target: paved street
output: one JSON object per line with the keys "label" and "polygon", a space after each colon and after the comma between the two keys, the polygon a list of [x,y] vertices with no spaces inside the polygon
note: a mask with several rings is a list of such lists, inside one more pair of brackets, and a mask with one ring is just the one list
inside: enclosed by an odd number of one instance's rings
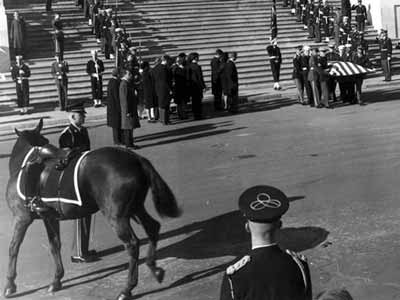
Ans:
{"label": "paved street", "polygon": [[[400,230],[400,204],[399,200],[400,182],[400,100],[400,89],[385,93],[372,93],[368,97],[373,103],[365,107],[345,106],[330,110],[318,110],[295,105],[280,107],[271,103],[248,103],[237,116],[220,115],[197,122],[189,122],[171,126],[151,125],[146,123],[136,132],[137,143],[143,147],[138,153],[150,159],[172,188],[184,210],[182,218],[162,220],[162,235],[159,247],[159,264],[167,270],[165,281],[159,286],[143,263],[140,267],[140,281],[134,299],[193,300],[218,299],[222,272],[235,257],[246,253],[249,246],[243,220],[236,212],[238,195],[247,187],[258,184],[267,184],[279,187],[290,197],[291,207],[283,219],[284,226],[279,238],[282,246],[301,251],[308,256],[311,266],[314,294],[328,287],[347,287],[356,299],[370,300],[400,299]],[[78,265],[70,263],[72,232],[72,222],[63,222],[62,227],[63,255],[66,271],[64,282],[65,289],[52,296],[46,295],[46,287],[53,277],[53,265],[43,224],[36,222],[29,230],[20,253],[17,282],[20,299],[113,299],[125,282],[127,257],[119,241],[105,222],[101,215],[97,215],[92,245],[101,254],[101,261]],[[0,268],[1,282],[4,283],[12,221],[4,199],[0,198]],[[90,134],[94,148],[111,144],[111,130],[100,124],[91,123]],[[13,141],[5,141],[0,143],[0,186],[5,187],[8,176],[8,161]],[[57,142],[57,129],[51,129],[49,136],[52,142]],[[134,223],[134,228],[140,238],[145,238],[143,230]],[[147,203],[150,211],[155,216],[150,194]],[[141,250],[142,257],[146,252],[147,244],[144,240]]]}

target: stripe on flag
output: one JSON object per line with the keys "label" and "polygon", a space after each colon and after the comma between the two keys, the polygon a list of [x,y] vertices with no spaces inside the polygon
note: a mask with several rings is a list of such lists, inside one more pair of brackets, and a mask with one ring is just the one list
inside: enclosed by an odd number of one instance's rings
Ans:
{"label": "stripe on flag", "polygon": [[347,76],[351,76],[355,75],[366,74],[374,71],[374,70],[355,64],[351,62],[336,62],[332,64],[332,67],[329,73],[332,76],[340,77]]}

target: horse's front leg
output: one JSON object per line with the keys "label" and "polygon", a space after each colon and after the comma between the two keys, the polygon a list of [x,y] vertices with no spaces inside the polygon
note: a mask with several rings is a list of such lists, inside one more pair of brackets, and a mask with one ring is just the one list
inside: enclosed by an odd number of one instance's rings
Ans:
{"label": "horse's front leg", "polygon": [[17,275],[16,270],[17,259],[19,251],[21,245],[25,235],[28,228],[33,222],[33,218],[28,214],[25,214],[14,217],[13,234],[9,247],[9,260],[7,277],[7,281],[6,285],[4,289],[4,297],[8,298],[16,292],[16,288],[15,279]]}
{"label": "horse's front leg", "polygon": [[54,218],[45,218],[44,221],[49,241],[50,247],[51,252],[55,262],[56,267],[54,279],[50,285],[48,289],[48,293],[56,292],[62,288],[61,280],[64,275],[64,271],[60,249],[61,251],[60,228],[60,222]]}

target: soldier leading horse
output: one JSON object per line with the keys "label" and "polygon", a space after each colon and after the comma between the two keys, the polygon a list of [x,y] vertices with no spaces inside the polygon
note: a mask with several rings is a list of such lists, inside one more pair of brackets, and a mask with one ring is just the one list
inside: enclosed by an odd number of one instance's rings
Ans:
{"label": "soldier leading horse", "polygon": [[4,291],[4,297],[11,297],[16,291],[16,265],[19,249],[28,228],[35,219],[43,219],[48,236],[51,252],[55,261],[56,268],[54,278],[48,289],[49,293],[62,289],[61,280],[64,274],[64,270],[61,257],[60,229],[59,220],[63,220],[80,218],[100,210],[124,244],[129,256],[129,263],[128,278],[126,286],[118,296],[119,300],[128,299],[133,288],[137,285],[138,277],[139,242],[129,222],[132,218],[142,224],[149,239],[149,248],[146,262],[153,274],[160,283],[163,279],[164,270],[156,266],[156,258],[155,254],[160,228],[160,224],[148,214],[144,207],[144,203],[149,187],[151,188],[156,209],[161,216],[176,217],[180,216],[180,210],[172,191],[147,159],[125,149],[106,147],[89,152],[82,160],[79,166],[78,179],[78,185],[81,189],[82,206],[59,202],[47,204],[63,214],[47,214],[41,217],[27,208],[23,200],[18,193],[17,183],[19,174],[23,167],[23,162],[32,149],[45,148],[49,141],[40,134],[43,124],[42,119],[34,130],[16,131],[18,138],[13,148],[9,164],[10,177],[7,185],[6,198],[14,217],[13,235],[9,248],[9,261],[6,285]]}

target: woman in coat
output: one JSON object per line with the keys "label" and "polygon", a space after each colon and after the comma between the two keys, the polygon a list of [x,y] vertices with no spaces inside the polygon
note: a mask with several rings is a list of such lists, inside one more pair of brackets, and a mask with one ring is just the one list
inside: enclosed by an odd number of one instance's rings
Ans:
{"label": "woman in coat", "polygon": [[135,128],[140,128],[139,117],[137,111],[137,97],[135,97],[130,81],[132,80],[132,75],[130,71],[126,70],[119,87],[119,92],[121,111],[121,127],[123,134],[123,144],[128,148],[137,149],[141,148],[134,144],[133,132]]}
{"label": "woman in coat", "polygon": [[146,111],[147,109],[148,121],[150,123],[155,123],[157,118],[158,113],[157,98],[155,94],[154,85],[154,80],[150,66],[150,64],[146,61],[144,61],[141,66],[142,72],[142,78],[143,98]]}

